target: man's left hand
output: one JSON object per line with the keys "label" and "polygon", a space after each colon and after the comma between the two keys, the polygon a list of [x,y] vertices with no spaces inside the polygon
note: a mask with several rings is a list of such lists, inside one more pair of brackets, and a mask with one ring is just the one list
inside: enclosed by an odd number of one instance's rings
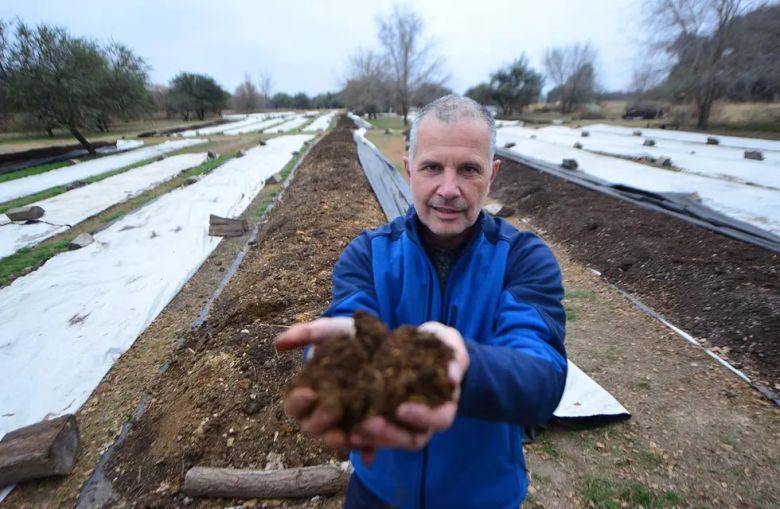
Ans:
{"label": "man's left hand", "polygon": [[377,448],[398,448],[414,450],[424,447],[435,432],[446,430],[452,425],[456,416],[461,384],[469,365],[469,356],[462,336],[457,330],[438,322],[427,322],[418,327],[418,331],[432,334],[453,349],[454,355],[448,366],[448,376],[454,388],[452,400],[436,407],[431,407],[418,403],[403,403],[397,408],[396,416],[398,420],[408,425],[410,429],[406,429],[393,424],[381,417],[371,417],[363,422],[347,437],[343,437],[344,444],[361,451],[364,462],[372,463]]}

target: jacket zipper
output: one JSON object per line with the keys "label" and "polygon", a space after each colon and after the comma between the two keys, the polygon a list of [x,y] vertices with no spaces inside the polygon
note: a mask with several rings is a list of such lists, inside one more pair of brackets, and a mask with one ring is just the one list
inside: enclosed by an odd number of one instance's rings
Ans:
{"label": "jacket zipper", "polygon": [[[446,287],[442,292],[436,270],[424,249],[420,246],[418,246],[428,260],[429,270],[434,280],[434,283],[440,294],[440,307],[438,315],[438,321],[449,326],[454,326],[458,311],[456,308],[453,313],[449,313],[448,299],[451,287],[450,281],[455,270],[460,265],[462,260],[467,253],[463,251],[445,279]],[[419,505],[420,509],[425,509],[426,505],[425,491],[429,446],[427,443],[423,450],[423,457],[419,497]]]}

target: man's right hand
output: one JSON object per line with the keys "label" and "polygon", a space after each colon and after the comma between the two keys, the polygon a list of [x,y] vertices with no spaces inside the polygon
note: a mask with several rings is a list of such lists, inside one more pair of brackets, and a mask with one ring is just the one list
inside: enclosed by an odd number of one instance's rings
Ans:
{"label": "man's right hand", "polygon": [[[294,388],[288,395],[284,402],[284,411],[286,415],[300,421],[301,431],[310,436],[321,436],[327,445],[334,448],[346,446],[346,438],[343,432],[333,428],[336,423],[336,416],[316,406],[317,400],[316,393],[309,387]],[[283,351],[310,346],[313,350],[318,344],[345,336],[354,336],[356,331],[353,317],[334,317],[332,318],[320,318],[314,321],[296,324],[277,337],[275,341],[275,346],[278,351]],[[314,352],[310,351],[309,356]]]}

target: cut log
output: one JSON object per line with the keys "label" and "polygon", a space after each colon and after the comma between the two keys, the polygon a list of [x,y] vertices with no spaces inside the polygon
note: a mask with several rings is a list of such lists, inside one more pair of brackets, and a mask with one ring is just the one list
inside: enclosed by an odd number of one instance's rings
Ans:
{"label": "cut log", "polygon": [[505,143],[503,148],[508,149],[510,149],[516,145],[516,143],[514,142],[509,142]]}
{"label": "cut log", "polygon": [[581,132],[581,137],[589,137],[590,135],[589,131],[585,130],[584,130],[582,131]]}
{"label": "cut log", "polygon": [[655,140],[651,139],[645,139],[643,143],[644,146],[655,146],[656,143]]}
{"label": "cut log", "polygon": [[200,180],[199,177],[195,176],[191,176],[186,179],[183,183],[184,186],[188,186],[196,183]]}
{"label": "cut log", "polygon": [[715,137],[707,137],[706,144],[717,145],[719,145],[719,139]]}
{"label": "cut log", "polygon": [[82,187],[86,186],[88,184],[87,183],[81,180],[75,180],[75,181],[68,183],[65,187],[68,191]]}
{"label": "cut log", "polygon": [[0,442],[0,487],[23,481],[53,476],[70,474],[79,450],[80,442],[78,428],[74,415],[70,414],[55,419],[44,421],[7,433]]}
{"label": "cut log", "polygon": [[13,208],[6,211],[6,214],[11,221],[21,221],[36,220],[42,217],[45,213],[44,209],[39,206],[29,205],[27,206]]}
{"label": "cut log", "polygon": [[579,142],[575,142],[573,146],[573,148],[578,149],[582,149],[583,147],[583,145]]}
{"label": "cut log", "polygon": [[643,133],[639,130],[634,130],[632,133],[633,136],[641,136],[642,134]]}
{"label": "cut log", "polygon": [[82,233],[72,240],[68,247],[72,250],[80,249],[89,245],[95,241],[92,235],[88,233]]}
{"label": "cut log", "polygon": [[352,470],[350,464],[344,466],[332,465],[321,465],[309,467],[275,470],[246,470],[223,468],[193,467],[186,473],[183,490],[187,496],[237,498],[245,499],[258,498],[265,499],[300,498],[345,493]]}
{"label": "cut log", "polygon": [[212,214],[209,217],[209,236],[215,236],[228,237],[244,235],[249,229],[247,220],[243,219],[233,219],[220,217]]}
{"label": "cut log", "polygon": [[576,159],[563,159],[561,166],[565,169],[570,170],[577,170],[578,166]]}
{"label": "cut log", "polygon": [[279,172],[275,174],[266,179],[265,184],[266,185],[278,184],[282,182],[283,180]]}
{"label": "cut log", "polygon": [[747,150],[745,151],[744,152],[744,158],[746,159],[753,160],[757,160],[761,161],[764,160],[763,154],[761,151],[757,150]]}
{"label": "cut log", "polygon": [[238,150],[235,157],[238,158],[244,157],[246,155],[246,151],[242,149]]}

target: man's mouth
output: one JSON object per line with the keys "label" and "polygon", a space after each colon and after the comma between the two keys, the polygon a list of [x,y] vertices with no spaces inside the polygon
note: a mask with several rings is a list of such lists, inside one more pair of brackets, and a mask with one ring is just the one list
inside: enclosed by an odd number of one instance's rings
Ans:
{"label": "man's mouth", "polygon": [[441,215],[445,216],[455,216],[461,214],[463,211],[463,209],[443,206],[435,206],[431,205],[430,207],[434,210]]}

